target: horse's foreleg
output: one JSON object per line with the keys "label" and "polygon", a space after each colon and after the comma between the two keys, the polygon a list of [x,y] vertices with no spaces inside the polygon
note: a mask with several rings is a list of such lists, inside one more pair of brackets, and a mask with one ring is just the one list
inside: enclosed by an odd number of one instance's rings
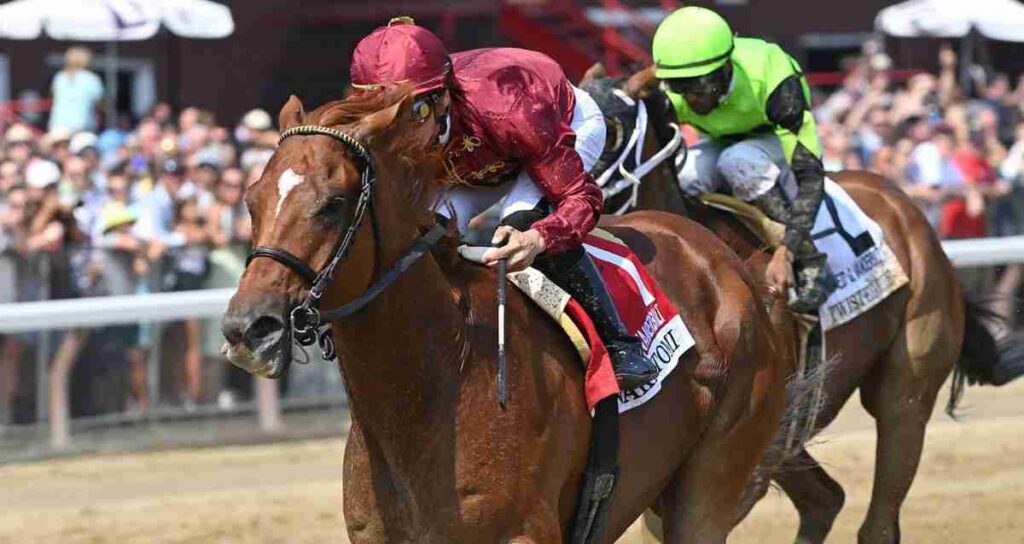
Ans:
{"label": "horse's foreleg", "polygon": [[800,522],[798,534],[795,543],[800,544],[814,544],[824,542],[827,535],[844,504],[845,494],[842,488],[809,454],[805,449],[783,464],[775,478],[799,512]]}
{"label": "horse's foreleg", "polygon": [[402,534],[402,529],[409,525],[398,520],[386,518],[386,513],[381,505],[394,498],[390,480],[386,474],[378,474],[374,477],[369,458],[373,444],[369,443],[358,422],[353,420],[345,448],[343,467],[343,509],[348,537],[353,544],[393,542],[400,542],[409,535]]}

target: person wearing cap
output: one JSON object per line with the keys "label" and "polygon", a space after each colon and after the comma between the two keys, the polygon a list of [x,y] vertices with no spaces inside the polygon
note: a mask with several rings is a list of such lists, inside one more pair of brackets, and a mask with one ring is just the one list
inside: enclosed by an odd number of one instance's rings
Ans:
{"label": "person wearing cap", "polygon": [[37,189],[42,190],[55,188],[60,180],[62,175],[59,166],[51,161],[44,159],[34,159],[27,166],[25,172],[25,177],[26,185],[31,189]]}
{"label": "person wearing cap", "polygon": [[727,22],[711,9],[689,6],[674,11],[658,27],[652,45],[656,75],[673,104],[678,121],[696,127],[706,138],[691,148],[685,164],[679,169],[680,185],[686,193],[695,194],[730,190],[738,198],[753,203],[771,218],[786,225],[783,243],[775,252],[765,275],[772,286],[784,293],[792,285],[797,296],[789,301],[792,311],[814,314],[834,288],[834,280],[825,266],[826,256],[815,249],[810,232],[824,193],[824,176],[820,144],[811,110],[809,86],[797,62],[777,45],[758,39],[736,37]]}
{"label": "person wearing cap", "polygon": [[48,156],[58,163],[63,163],[70,156],[69,145],[73,133],[64,129],[56,129],[45,134],[40,140],[40,151],[43,155]]}
{"label": "person wearing cap", "polygon": [[157,182],[153,189],[140,198],[139,205],[139,215],[140,221],[138,229],[140,236],[148,241],[153,242],[159,253],[171,235],[174,225],[174,212],[177,201],[192,195],[195,191],[194,185],[185,179],[184,165],[176,158],[171,158],[160,162],[157,166]]}
{"label": "person wearing cap", "polygon": [[25,186],[29,204],[28,212],[32,219],[31,223],[33,234],[39,234],[43,229],[47,230],[46,235],[37,239],[46,241],[38,244],[37,249],[45,246],[48,250],[52,250],[54,245],[59,243],[63,238],[64,233],[60,224],[61,214],[57,189],[62,175],[58,165],[48,160],[36,158],[29,163],[25,170]]}
{"label": "person wearing cap", "polygon": [[511,271],[534,265],[581,303],[591,317],[611,356],[617,378],[624,389],[633,389],[657,376],[658,367],[644,356],[639,340],[626,331],[598,271],[582,247],[582,238],[595,227],[603,205],[603,195],[588,172],[604,148],[606,130],[602,113],[587,93],[572,86],[558,64],[542,53],[512,48],[478,49],[451,54],[434,34],[407,18],[396,18],[358,42],[351,65],[351,82],[356,92],[372,92],[387,85],[404,84],[413,87],[415,115],[438,123],[438,146],[443,146],[445,165],[453,188],[438,201],[435,210],[442,216],[456,219],[460,232],[466,231],[469,220],[500,201],[500,223],[492,242],[502,245],[484,255],[489,266],[506,257]]}
{"label": "person wearing cap", "polygon": [[272,120],[269,113],[261,109],[253,109],[246,113],[236,131],[236,136],[239,141],[246,144],[246,149],[240,154],[239,163],[243,169],[247,170],[257,166],[266,165],[276,148],[277,142],[277,134],[274,129]]}
{"label": "person wearing cap", "polygon": [[35,138],[32,129],[21,123],[16,123],[9,127],[4,134],[4,154],[6,158],[21,166],[27,164],[32,156],[35,142]]}
{"label": "person wearing cap", "polygon": [[94,133],[88,132],[79,132],[70,137],[68,149],[71,154],[80,156],[87,153],[97,153],[97,137]]}

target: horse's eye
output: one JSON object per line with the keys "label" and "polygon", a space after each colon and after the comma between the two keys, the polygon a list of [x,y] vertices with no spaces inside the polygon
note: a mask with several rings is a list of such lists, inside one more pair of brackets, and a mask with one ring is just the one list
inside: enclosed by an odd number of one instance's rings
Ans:
{"label": "horse's eye", "polygon": [[331,216],[339,215],[344,211],[346,200],[344,196],[331,196],[322,207],[320,211],[320,215]]}

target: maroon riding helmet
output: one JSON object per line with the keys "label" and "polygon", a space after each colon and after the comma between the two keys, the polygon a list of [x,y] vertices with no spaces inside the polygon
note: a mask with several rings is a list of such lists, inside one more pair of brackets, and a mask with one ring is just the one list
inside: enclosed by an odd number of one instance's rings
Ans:
{"label": "maroon riding helmet", "polygon": [[412,84],[416,95],[431,92],[444,87],[452,69],[452,64],[448,51],[438,37],[424,27],[417,26],[411,17],[400,17],[392,19],[386,26],[378,28],[359,42],[354,51],[350,72],[353,87],[364,90],[378,88],[382,86],[405,82]]}

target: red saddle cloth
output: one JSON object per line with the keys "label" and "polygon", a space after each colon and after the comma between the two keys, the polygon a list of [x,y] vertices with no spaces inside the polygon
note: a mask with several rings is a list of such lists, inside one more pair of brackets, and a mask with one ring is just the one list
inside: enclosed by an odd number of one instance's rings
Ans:
{"label": "red saddle cloth", "polygon": [[584,241],[584,246],[603,278],[627,330],[640,338],[645,353],[659,365],[661,371],[657,379],[633,391],[620,391],[608,353],[600,339],[592,321],[575,300],[568,301],[565,311],[584,335],[590,348],[590,357],[587,363],[585,390],[588,406],[591,410],[600,401],[612,395],[619,395],[620,412],[639,406],[654,396],[660,388],[662,380],[675,366],[680,356],[693,346],[693,340],[674,306],[663,293],[634,252],[622,242],[600,234],[589,234]]}

